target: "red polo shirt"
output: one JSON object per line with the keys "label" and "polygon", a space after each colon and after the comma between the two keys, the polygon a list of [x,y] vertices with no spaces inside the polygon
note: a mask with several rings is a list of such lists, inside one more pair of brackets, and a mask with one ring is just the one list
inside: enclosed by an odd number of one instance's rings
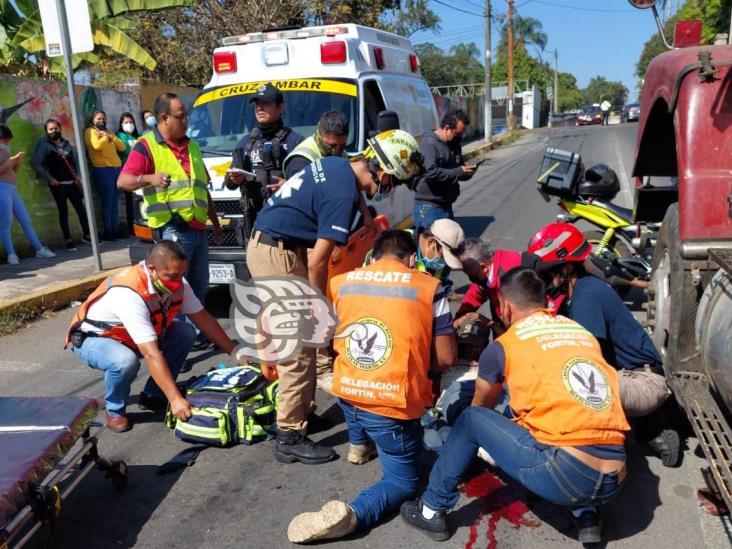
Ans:
{"label": "red polo shirt", "polygon": [[[122,169],[122,173],[129,174],[136,176],[154,174],[156,171],[152,155],[145,140],[139,139],[133,147]],[[190,158],[188,152],[188,146],[189,138],[185,137],[177,144],[165,140],[154,126],[151,131],[152,131],[158,144],[165,144],[171,150],[186,174],[190,177]],[[206,225],[199,222],[194,219],[189,222],[189,226],[194,229],[202,230],[206,230]],[[206,177],[210,182],[210,178],[206,172]]]}

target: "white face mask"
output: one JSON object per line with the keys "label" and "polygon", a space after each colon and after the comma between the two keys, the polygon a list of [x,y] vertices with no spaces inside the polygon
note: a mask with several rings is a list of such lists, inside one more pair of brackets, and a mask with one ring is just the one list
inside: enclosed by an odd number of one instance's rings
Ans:
{"label": "white face mask", "polygon": [[133,133],[133,132],[135,128],[133,123],[128,122],[122,124],[122,128],[124,132],[129,134]]}
{"label": "white face mask", "polygon": [[5,150],[3,151],[9,152],[10,145],[7,143],[0,143],[0,150]]}
{"label": "white face mask", "polygon": [[156,118],[153,116],[148,116],[145,120],[146,124],[151,127],[156,125]]}

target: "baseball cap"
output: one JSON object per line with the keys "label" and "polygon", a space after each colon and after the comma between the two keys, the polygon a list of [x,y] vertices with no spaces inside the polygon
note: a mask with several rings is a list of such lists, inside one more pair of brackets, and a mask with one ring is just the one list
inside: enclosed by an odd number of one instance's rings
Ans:
{"label": "baseball cap", "polygon": [[270,82],[258,88],[254,96],[249,100],[252,102],[259,100],[272,103],[279,103],[283,102],[283,95],[281,91]]}
{"label": "baseball cap", "polygon": [[456,222],[452,220],[444,218],[433,222],[429,230],[432,235],[442,247],[443,256],[447,265],[453,269],[462,269],[462,263],[459,257],[464,251],[465,234],[461,226]]}

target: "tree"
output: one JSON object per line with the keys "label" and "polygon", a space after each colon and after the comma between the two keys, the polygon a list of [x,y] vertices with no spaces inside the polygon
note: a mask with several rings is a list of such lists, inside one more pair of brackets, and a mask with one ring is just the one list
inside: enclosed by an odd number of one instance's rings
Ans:
{"label": "tree", "polygon": [[[526,50],[527,46],[533,46],[537,51],[543,51],[548,43],[548,38],[547,34],[543,32],[543,25],[539,20],[530,17],[524,18],[517,15],[514,19],[514,50]],[[501,35],[496,53],[496,58],[507,57],[508,45],[508,25],[506,24],[502,28]]]}
{"label": "tree", "polygon": [[[84,63],[88,65],[96,63],[99,59],[99,50],[108,49],[150,70],[155,69],[156,61],[139,43],[132,39],[128,33],[136,28],[133,21],[123,16],[132,13],[167,9],[172,7],[188,5],[193,0],[89,0],[89,12],[95,51],[74,55],[72,59],[75,68]],[[39,10],[36,2],[32,0],[15,0],[15,6],[8,0],[0,0],[0,25],[2,29],[0,36],[0,65],[9,68],[23,64],[35,66],[35,71],[44,74],[51,72],[61,72],[61,58],[50,60],[44,55],[45,43]]]}
{"label": "tree", "polygon": [[[709,44],[713,43],[715,36],[720,33],[725,33],[729,32],[730,13],[732,9],[732,0],[686,0],[679,12],[667,21],[664,26],[664,34],[669,42],[672,38],[675,25],[677,21],[682,20],[698,19],[702,21],[702,35],[701,40],[702,44]],[[663,52],[667,51],[659,34],[655,33],[646,43],[636,65],[636,74],[641,82],[644,77],[648,65],[652,59]]]}
{"label": "tree", "polygon": [[558,75],[559,95],[559,112],[562,112],[579,108],[584,104],[584,97],[582,92],[577,85],[577,81],[575,76],[569,73],[564,73],[560,72]]}
{"label": "tree", "polygon": [[448,53],[431,43],[425,43],[416,45],[415,50],[420,60],[422,75],[432,87],[480,83],[484,80],[484,66],[479,62],[480,50],[474,43],[464,44],[457,44],[451,47]]}
{"label": "tree", "polygon": [[590,80],[587,87],[584,91],[584,100],[586,104],[599,103],[606,98],[612,105],[617,107],[625,105],[628,94],[628,90],[621,82],[615,81],[609,81],[605,78],[601,76],[596,76]]}

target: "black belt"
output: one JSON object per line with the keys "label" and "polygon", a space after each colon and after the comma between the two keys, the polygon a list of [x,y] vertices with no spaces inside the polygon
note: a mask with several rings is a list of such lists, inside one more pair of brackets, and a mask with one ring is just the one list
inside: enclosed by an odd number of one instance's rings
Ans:
{"label": "black belt", "polygon": [[273,247],[281,247],[288,250],[293,251],[299,248],[306,247],[302,242],[281,238],[277,239],[260,230],[259,230],[254,233],[253,237],[257,243],[261,243]]}

